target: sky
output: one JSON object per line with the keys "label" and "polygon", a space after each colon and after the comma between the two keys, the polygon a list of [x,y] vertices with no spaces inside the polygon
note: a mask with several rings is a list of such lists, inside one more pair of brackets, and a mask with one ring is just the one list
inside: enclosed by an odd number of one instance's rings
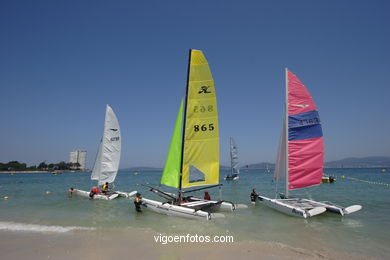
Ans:
{"label": "sky", "polygon": [[35,1],[3,0],[0,4],[0,119],[0,163],[15,160],[32,165],[43,161],[50,162],[68,161],[70,150],[83,149],[88,151],[87,166],[92,167],[103,130],[105,105],[109,103],[119,118],[122,134],[121,168],[139,166],[163,167],[180,102],[185,92],[188,55],[188,49],[201,49],[208,60],[215,82],[219,115],[221,164],[227,165],[229,160],[228,142],[230,135],[236,139],[241,164],[274,162],[282,124],[284,95],[284,68],[288,68],[301,79],[315,100],[322,120],[325,145],[325,161],[331,161],[347,157],[390,156],[390,85],[388,80],[390,64],[390,1],[335,0],[255,1],[200,0],[196,1],[145,1],[59,0]]}

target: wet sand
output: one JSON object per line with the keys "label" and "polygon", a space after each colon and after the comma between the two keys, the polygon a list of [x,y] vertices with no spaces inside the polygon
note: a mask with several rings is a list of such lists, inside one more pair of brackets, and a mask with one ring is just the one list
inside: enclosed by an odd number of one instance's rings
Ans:
{"label": "wet sand", "polygon": [[345,252],[341,253],[312,251],[291,247],[277,243],[257,242],[249,241],[217,244],[213,243],[169,243],[165,245],[155,242],[154,237],[160,234],[150,231],[133,230],[111,231],[93,230],[95,231],[73,231],[62,233],[23,232],[7,231],[0,231],[0,245],[1,259],[16,259],[20,260],[51,259],[67,260],[72,259],[92,259],[96,260],[119,259],[159,259],[163,260],[174,259],[242,259],[338,259],[376,259],[353,255],[353,252]]}

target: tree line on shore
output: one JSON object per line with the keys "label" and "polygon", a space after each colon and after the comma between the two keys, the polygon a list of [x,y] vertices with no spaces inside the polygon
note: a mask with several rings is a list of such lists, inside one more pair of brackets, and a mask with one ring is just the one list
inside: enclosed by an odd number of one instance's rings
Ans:
{"label": "tree line on shore", "polygon": [[32,171],[43,170],[47,171],[58,170],[79,170],[81,165],[78,163],[67,163],[63,161],[62,161],[58,163],[53,163],[47,164],[45,161],[40,163],[39,165],[35,165],[29,166],[28,167],[26,163],[21,163],[17,161],[11,161],[7,163],[0,163],[0,171],[27,171],[31,170]]}

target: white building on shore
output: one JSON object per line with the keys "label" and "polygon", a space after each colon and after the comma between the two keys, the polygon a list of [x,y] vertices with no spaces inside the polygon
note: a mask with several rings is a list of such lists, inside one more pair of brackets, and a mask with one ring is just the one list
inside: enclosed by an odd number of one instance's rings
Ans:
{"label": "white building on shore", "polygon": [[86,168],[86,163],[87,151],[83,150],[74,150],[76,151],[71,151],[69,157],[69,162],[72,163],[79,163],[80,165],[80,170],[85,170]]}

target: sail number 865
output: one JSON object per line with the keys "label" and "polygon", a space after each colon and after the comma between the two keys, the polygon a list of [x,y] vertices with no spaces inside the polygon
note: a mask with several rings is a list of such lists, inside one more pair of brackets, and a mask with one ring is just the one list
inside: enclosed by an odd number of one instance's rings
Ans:
{"label": "sail number 865", "polygon": [[215,128],[213,124],[205,124],[201,125],[194,125],[194,130],[195,132],[202,131],[213,131]]}

